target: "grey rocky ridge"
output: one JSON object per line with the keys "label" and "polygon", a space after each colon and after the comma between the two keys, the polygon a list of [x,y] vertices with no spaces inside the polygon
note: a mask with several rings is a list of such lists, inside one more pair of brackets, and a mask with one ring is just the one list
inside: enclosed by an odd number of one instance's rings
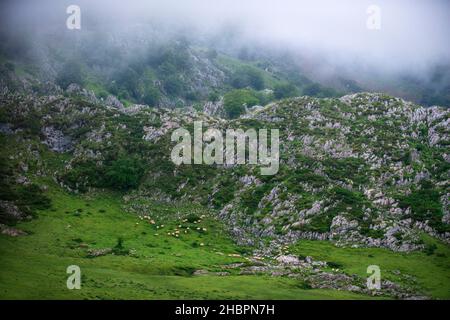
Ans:
{"label": "grey rocky ridge", "polygon": [[[277,276],[289,275],[306,279],[317,288],[346,288],[351,291],[364,292],[364,280],[348,278],[345,274],[319,271],[327,262],[311,262],[310,257],[303,261],[284,253],[284,248],[303,239],[329,241],[337,246],[352,247],[381,247],[400,252],[422,251],[426,249],[421,235],[425,233],[446,243],[450,241],[448,204],[449,132],[449,110],[438,107],[426,108],[382,94],[361,93],[337,98],[318,99],[304,96],[274,102],[262,108],[252,109],[236,120],[227,120],[190,109],[184,110],[156,109],[143,105],[125,107],[102,102],[85,94],[40,96],[10,92],[6,88],[1,95],[1,122],[3,139],[14,140],[18,146],[16,155],[9,158],[19,160],[19,168],[13,170],[13,184],[28,185],[34,176],[50,175],[61,188],[80,194],[98,188],[118,188],[125,191],[124,210],[143,216],[149,209],[146,204],[155,201],[186,203],[196,202],[209,208],[216,217],[224,222],[229,233],[237,243],[251,247],[255,256],[275,259],[268,264],[240,269],[242,274],[267,273]],[[190,165],[175,166],[170,160],[170,151],[174,144],[169,140],[173,130],[180,127],[189,128],[195,120],[202,120],[206,128],[280,128],[280,172],[272,176],[261,176],[257,166],[227,165],[222,166]],[[121,149],[128,155],[126,164],[137,168],[135,181],[108,181],[112,157],[122,161]],[[2,222],[29,219],[13,201],[1,200]],[[65,155],[58,166],[47,164],[46,157],[41,157],[43,147],[56,154]],[[392,285],[392,295],[405,298],[418,295]],[[17,236],[25,233],[2,224],[2,233]],[[108,254],[111,248],[92,251],[91,255]],[[291,272],[292,267],[304,273]],[[42,146],[36,149],[33,140]]]}
{"label": "grey rocky ridge", "polygon": [[[330,240],[338,245],[353,246],[385,247],[397,251],[408,251],[424,249],[418,235],[423,231],[448,243],[450,235],[448,225],[449,111],[443,107],[424,108],[405,101],[380,94],[362,93],[335,99],[295,98],[272,103],[263,108],[248,113],[236,120],[226,120],[195,111],[180,111],[139,106],[126,108],[99,104],[73,97],[20,95],[6,92],[2,96],[2,127],[11,128],[5,135],[26,144],[26,138],[20,138],[26,129],[19,119],[33,119],[36,123],[36,136],[53,152],[69,155],[63,166],[50,174],[63,186],[76,192],[99,186],[97,178],[89,176],[85,170],[91,166],[100,173],[106,166],[112,148],[132,148],[135,144],[141,146],[139,158],[143,165],[143,178],[131,193],[132,197],[150,197],[184,201],[197,201],[217,210],[219,216],[228,226],[239,242],[259,246],[261,237],[272,239],[277,243],[292,243],[299,239]],[[200,169],[185,165],[177,167],[170,162],[170,134],[176,128],[189,126],[194,120],[201,120],[208,126],[223,129],[235,127],[248,128],[256,126],[281,129],[280,173],[273,176],[260,176],[256,166],[211,166],[199,175]],[[17,215],[13,209],[7,209],[13,215]]]}

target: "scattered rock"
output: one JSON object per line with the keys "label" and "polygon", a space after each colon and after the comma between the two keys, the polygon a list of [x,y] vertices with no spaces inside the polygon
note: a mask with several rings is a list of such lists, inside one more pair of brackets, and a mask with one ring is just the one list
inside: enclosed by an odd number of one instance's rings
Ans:
{"label": "scattered rock", "polygon": [[27,233],[19,229],[0,224],[0,229],[2,234],[7,235],[12,237],[16,237],[26,235]]}

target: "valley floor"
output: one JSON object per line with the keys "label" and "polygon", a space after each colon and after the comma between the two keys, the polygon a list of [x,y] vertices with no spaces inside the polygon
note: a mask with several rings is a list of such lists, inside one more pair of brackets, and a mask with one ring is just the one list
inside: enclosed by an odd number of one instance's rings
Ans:
{"label": "valley floor", "polygon": [[[300,280],[288,277],[274,277],[267,275],[243,275],[234,270],[223,273],[224,266],[237,263],[249,264],[247,257],[251,250],[236,245],[227,237],[220,223],[201,208],[157,205],[148,214],[151,218],[141,220],[136,216],[123,210],[120,197],[113,194],[81,196],[71,195],[56,189],[53,193],[53,209],[39,212],[39,217],[31,221],[18,224],[17,228],[26,231],[28,235],[17,237],[0,235],[0,299],[366,299],[374,297],[343,291],[324,289],[312,289],[304,285]],[[367,266],[373,264],[380,265],[383,277],[416,287],[422,293],[434,298],[450,299],[450,250],[448,246],[437,244],[438,248],[431,257],[421,253],[405,254],[395,253],[382,249],[358,249],[338,248],[328,242],[301,241],[287,250],[291,253],[333,263],[348,274],[357,274],[365,278]],[[79,265],[82,274],[80,290],[69,290],[66,286],[67,275],[66,268],[70,265]],[[104,248],[113,248],[112,253],[101,255]],[[186,220],[194,212],[199,221]],[[208,270],[207,275],[197,275],[199,270]],[[125,250],[127,254],[119,254]]]}

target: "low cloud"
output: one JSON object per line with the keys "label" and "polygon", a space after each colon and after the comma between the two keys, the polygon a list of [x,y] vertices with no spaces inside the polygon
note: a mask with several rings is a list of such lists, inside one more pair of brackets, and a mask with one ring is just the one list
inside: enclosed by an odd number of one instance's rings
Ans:
{"label": "low cloud", "polygon": [[[331,65],[351,69],[355,67],[372,69],[377,68],[382,72],[391,73],[407,71],[420,74],[436,64],[448,64],[450,60],[450,42],[447,37],[450,26],[450,3],[444,0],[428,1],[400,0],[396,1],[380,0],[343,0],[339,1],[323,0],[310,1],[298,0],[219,0],[111,1],[17,1],[4,2],[2,10],[3,32],[13,33],[18,30],[31,30],[31,32],[56,31],[64,28],[66,16],[65,8],[72,3],[81,6],[84,29],[89,30],[96,28],[112,31],[123,30],[144,22],[155,25],[174,34],[189,30],[188,35],[216,39],[224,38],[225,30],[234,30],[229,40],[234,45],[245,44],[287,49],[304,56],[321,57]],[[369,30],[366,25],[368,17],[367,8],[373,4],[381,9],[381,30]]]}

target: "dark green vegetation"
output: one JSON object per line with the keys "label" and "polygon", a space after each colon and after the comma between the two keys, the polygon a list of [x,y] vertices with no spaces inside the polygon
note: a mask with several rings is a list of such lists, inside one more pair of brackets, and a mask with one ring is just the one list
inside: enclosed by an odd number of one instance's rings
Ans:
{"label": "dark green vegetation", "polygon": [[[196,276],[192,274],[195,270],[206,269],[212,272],[223,270],[223,266],[233,263],[246,262],[248,256],[225,235],[222,224],[200,207],[187,205],[171,206],[154,203],[148,215],[160,217],[154,225],[122,210],[118,194],[94,194],[83,196],[75,196],[51,188],[53,207],[39,212],[39,218],[18,225],[30,235],[14,238],[0,234],[0,279],[1,285],[0,298],[53,299],[227,299],[359,299],[368,297],[342,291],[318,289],[303,289],[299,280],[282,277],[231,274],[227,276],[214,275]],[[290,249],[292,253],[302,256],[309,256],[329,262],[330,267],[338,267],[347,273],[365,276],[365,268],[372,263],[382,267],[382,276],[398,282],[412,284],[435,298],[449,298],[448,247],[438,244],[436,252],[429,258],[422,253],[404,254],[393,253],[385,249],[349,249],[337,248],[329,243],[314,241],[302,241]],[[79,265],[82,273],[82,290],[68,290],[66,286],[66,268],[70,265]],[[192,222],[180,222],[194,213],[196,219],[201,215],[206,215],[198,225],[208,230],[204,233],[191,228],[188,234],[182,233],[177,237],[166,234],[178,228],[179,223],[194,226]],[[113,247],[112,253],[97,257],[89,257],[89,251]],[[395,274],[398,269],[402,274]]]}
{"label": "dark green vegetation", "polygon": [[[148,215],[160,215],[160,219],[153,225],[121,210],[117,194],[100,194],[85,196],[74,196],[52,189],[53,208],[49,210],[39,211],[39,219],[19,225],[30,235],[15,238],[0,234],[0,297],[4,299],[24,298],[29,299],[360,299],[364,296],[332,290],[307,290],[299,288],[297,280],[264,276],[250,276],[234,274],[227,276],[210,275],[194,277],[193,272],[200,269],[221,270],[224,265],[246,261],[246,257],[240,254],[241,249],[225,236],[222,225],[201,208],[184,204],[183,207],[154,204]],[[207,215],[199,225],[208,231],[200,232],[192,227],[187,234],[183,233],[178,237],[166,234],[174,231],[184,217],[193,212]],[[81,290],[67,290],[66,285],[68,265],[79,265],[82,273]],[[89,257],[89,250],[114,248],[110,254],[97,257]],[[182,212],[180,221],[175,219],[178,212]]]}
{"label": "dark green vegetation", "polygon": [[152,107],[172,107],[195,106],[214,99],[214,95],[224,95],[231,91],[243,89],[251,91],[258,99],[244,102],[263,105],[275,99],[297,96],[302,93],[320,97],[336,96],[336,91],[315,83],[303,76],[293,75],[289,68],[278,66],[276,62],[264,57],[255,57],[244,59],[237,55],[198,46],[185,39],[159,40],[127,51],[123,50],[121,42],[116,42],[103,35],[84,34],[78,40],[54,44],[34,44],[42,50],[51,51],[46,61],[26,50],[21,51],[11,47],[11,42],[3,41],[0,47],[0,82],[12,89],[25,90],[41,94],[57,89],[48,85],[48,80],[65,90],[73,83],[91,91],[100,99],[105,99],[110,95],[115,95],[125,106],[135,103],[148,105]]}
{"label": "dark green vegetation", "polygon": [[[255,256],[267,263],[274,263],[280,254],[290,254],[303,259],[308,256],[327,263],[323,272],[355,274],[364,279],[368,264],[380,265],[386,278],[421,295],[434,298],[449,298],[449,247],[435,238],[445,239],[445,204],[447,165],[443,155],[448,151],[446,122],[449,114],[442,109],[426,109],[383,95],[362,94],[341,99],[317,99],[306,97],[283,100],[248,112],[245,119],[219,120],[200,112],[156,109],[146,107],[110,108],[80,95],[38,96],[3,94],[0,114],[2,153],[1,189],[2,221],[0,276],[2,287],[1,296],[7,298],[226,298],[367,298],[367,295],[342,291],[307,289],[312,286],[299,276],[241,273],[242,268],[256,266]],[[231,168],[202,165],[175,166],[170,159],[172,130],[180,126],[191,129],[193,120],[204,120],[204,127],[235,128],[281,128],[281,161],[278,175],[262,176],[258,166],[238,166]],[[83,291],[70,291],[65,288],[65,268],[74,263],[83,269]],[[233,98],[258,97],[253,89],[237,89]],[[12,219],[9,211],[13,203],[24,216],[31,215],[35,218]],[[11,238],[11,226],[27,234]],[[245,263],[241,269],[227,269],[226,264]],[[276,241],[291,241],[287,249]],[[305,241],[312,237],[331,241]],[[431,228],[426,234],[419,223]]]}
{"label": "dark green vegetation", "polygon": [[311,256],[317,259],[329,262],[330,267],[333,266],[342,270],[349,274],[357,274],[361,276],[366,276],[366,270],[361,266],[377,265],[381,268],[382,278],[399,283],[404,283],[420,289],[423,293],[437,298],[448,299],[450,292],[450,283],[449,260],[450,250],[448,246],[437,242],[433,239],[424,235],[424,241],[435,247],[435,251],[431,256],[421,252],[407,253],[394,253],[385,249],[373,248],[369,249],[361,248],[337,248],[328,242],[316,241],[301,241],[289,249],[294,253],[305,256]]}
{"label": "dark green vegetation", "polygon": [[[51,201],[44,193],[37,184],[20,185],[14,182],[15,178],[12,174],[12,169],[10,164],[5,157],[5,153],[0,156],[0,199],[14,203],[20,211],[25,215],[34,215],[36,210],[41,209],[47,209],[50,207]],[[0,206],[0,223],[5,224],[16,224],[16,219],[6,213],[4,208]],[[0,137],[0,141],[4,141],[5,137]],[[2,143],[2,145],[6,145],[6,143]]]}
{"label": "dark green vegetation", "polygon": [[250,90],[242,89],[240,90],[235,90],[228,93],[224,96],[224,108],[227,115],[230,119],[234,119],[245,113],[246,109],[245,108],[259,104],[259,100],[255,93]]}
{"label": "dark green vegetation", "polygon": [[[450,70],[447,62],[414,76],[392,61],[377,68],[347,54],[341,59],[346,47],[322,56],[320,50],[308,50],[309,44],[279,42],[257,29],[259,42],[238,25],[202,30],[188,27],[188,21],[172,23],[152,10],[152,19],[137,18],[125,25],[133,10],[114,15],[98,6],[104,16],[83,6],[82,30],[68,30],[63,24],[64,7],[49,6],[48,15],[16,14],[28,8],[2,4],[0,36],[0,271],[0,298],[64,298],[79,299],[138,298],[143,299],[166,298],[326,299],[331,298],[450,298],[450,179],[449,83]],[[280,160],[277,175],[263,176],[260,165],[176,165],[169,159],[174,146],[170,134],[180,126],[192,133],[194,121],[203,121],[203,129],[278,129],[280,133]],[[365,282],[367,266],[381,266],[383,291],[369,291]],[[82,268],[82,291],[66,289],[66,267],[75,264]],[[383,94],[388,93],[427,105],[438,104],[442,106],[426,108]],[[217,19],[198,20],[204,26]],[[350,67],[338,60],[354,61]]]}
{"label": "dark green vegetation", "polygon": [[429,221],[430,225],[434,227],[441,232],[449,232],[450,230],[449,226],[441,221],[443,216],[442,207],[439,201],[440,199],[440,195],[438,191],[429,181],[426,181],[421,184],[419,188],[410,194],[401,198],[400,203],[401,207],[411,207],[411,216],[415,219],[421,221]]}
{"label": "dark green vegetation", "polygon": [[[192,127],[192,123],[177,112],[156,110],[143,107],[135,112],[119,111],[89,102],[80,97],[61,98],[36,105],[20,98],[7,102],[2,110],[0,121],[22,130],[23,137],[42,138],[41,128],[54,128],[72,140],[75,148],[72,155],[53,174],[59,181],[72,190],[85,192],[92,188],[105,188],[121,192],[139,189],[153,196],[180,199],[188,197],[200,203],[220,209],[229,203],[242,221],[249,219],[263,229],[262,220],[272,214],[270,226],[274,226],[277,234],[282,235],[291,228],[301,231],[330,233],[333,220],[338,216],[357,223],[361,236],[382,239],[392,221],[381,229],[374,228],[373,223],[379,224],[385,212],[397,207],[402,211],[401,218],[426,223],[440,234],[449,230],[444,218],[443,203],[448,166],[443,156],[448,147],[446,143],[445,112],[438,110],[427,130],[421,130],[423,124],[408,120],[420,111],[417,107],[386,96],[359,95],[349,103],[337,99],[320,100],[308,98],[286,100],[252,112],[250,118],[228,122],[230,126],[240,128],[282,128],[281,163],[279,173],[274,176],[261,176],[257,166],[238,166],[232,170],[214,166],[175,166],[170,159],[171,147],[169,125]],[[230,117],[236,117],[245,110],[239,107],[251,100],[256,102],[258,98],[250,89],[239,89],[225,95],[225,109]],[[284,207],[289,209],[283,216],[275,213]],[[198,113],[196,119],[210,121],[205,115]],[[438,143],[430,144],[430,135],[437,136]],[[420,240],[416,237],[410,243],[420,246]],[[243,185],[241,179],[253,179],[249,184]],[[392,214],[388,219],[398,220],[398,216]],[[393,128],[409,124],[400,131]],[[275,195],[275,199],[268,200],[269,193]],[[377,141],[371,138],[377,131]],[[297,212],[303,212],[303,217],[296,216]],[[278,210],[272,203],[277,200]],[[12,165],[5,164],[3,171]],[[68,104],[60,109],[59,104]],[[400,233],[397,240],[402,241]]]}

